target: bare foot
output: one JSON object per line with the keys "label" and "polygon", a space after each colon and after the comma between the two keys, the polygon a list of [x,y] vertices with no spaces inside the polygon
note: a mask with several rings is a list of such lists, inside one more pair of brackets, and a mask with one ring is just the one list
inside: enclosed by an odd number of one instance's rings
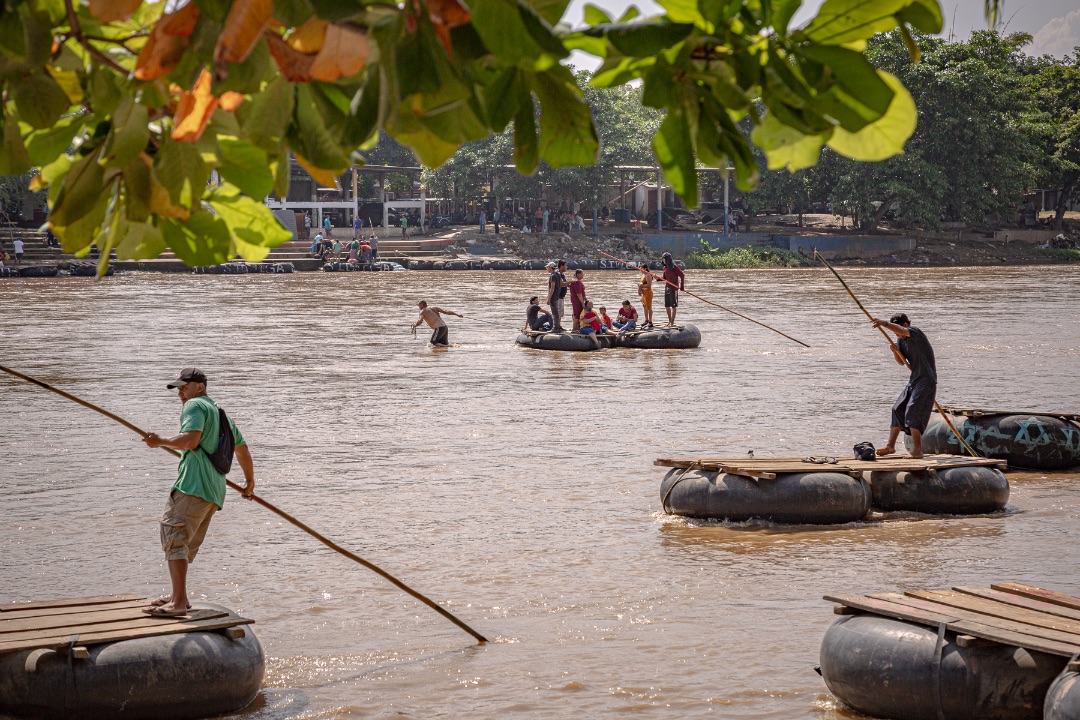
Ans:
{"label": "bare foot", "polygon": [[911,459],[921,459],[925,456],[921,453],[915,454],[917,453],[911,453],[910,456]]}
{"label": "bare foot", "polygon": [[885,456],[895,454],[895,447],[891,446],[879,448],[875,451],[878,456]]}

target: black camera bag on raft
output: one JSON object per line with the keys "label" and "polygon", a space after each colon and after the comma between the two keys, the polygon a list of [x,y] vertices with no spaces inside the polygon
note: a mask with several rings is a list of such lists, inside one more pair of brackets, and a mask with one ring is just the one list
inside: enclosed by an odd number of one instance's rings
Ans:
{"label": "black camera bag on raft", "polygon": [[235,452],[235,440],[225,411],[219,407],[219,440],[217,448],[213,453],[206,453],[213,467],[225,476],[230,472]]}
{"label": "black camera bag on raft", "polygon": [[876,460],[876,451],[874,445],[869,442],[862,442],[857,444],[853,448],[855,458],[864,461],[872,461]]}

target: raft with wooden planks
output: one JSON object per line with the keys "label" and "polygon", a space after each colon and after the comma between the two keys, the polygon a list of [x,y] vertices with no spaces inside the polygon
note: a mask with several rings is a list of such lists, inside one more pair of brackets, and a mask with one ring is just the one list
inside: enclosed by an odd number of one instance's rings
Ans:
{"label": "raft with wooden planks", "polygon": [[653,464],[671,468],[661,483],[660,494],[664,512],[691,517],[741,521],[758,518],[780,523],[807,524],[839,524],[861,520],[874,508],[889,511],[909,511],[934,514],[982,514],[1002,509],[1008,501],[1010,487],[1002,471],[1007,467],[1003,461],[948,455],[919,458],[884,457],[871,461],[827,457],[719,458],[658,458]]}
{"label": "raft with wooden planks", "polygon": [[[1080,465],[1080,413],[1011,410],[998,410],[950,406],[942,406],[966,442],[981,456],[1006,460],[1011,467],[1038,470],[1061,470]],[[934,415],[923,436],[924,452],[954,453],[963,454],[965,451],[939,415]]]}
{"label": "raft with wooden planks", "polygon": [[536,349],[564,351],[590,351],[603,348],[621,347],[643,349],[687,349],[699,347],[702,337],[696,326],[688,324],[651,328],[646,330],[638,329],[616,334],[601,334],[596,336],[600,341],[599,348],[590,336],[574,332],[560,333],[528,330],[521,333],[516,340],[516,344]]}
{"label": "raft with wooden planks", "polygon": [[154,617],[143,612],[151,600],[137,595],[109,595],[103,596],[0,605],[0,712],[21,717],[122,719],[176,719],[200,718],[239,710],[249,705],[258,693],[264,673],[264,655],[260,644],[248,626],[254,622],[218,605],[196,603],[184,617]]}
{"label": "raft with wooden planks", "polygon": [[828,629],[821,644],[819,671],[830,691],[847,705],[871,716],[901,720],[923,720],[927,718],[1018,720],[1074,720],[1080,716],[1080,663],[1075,659],[1080,650],[1080,598],[1011,581],[984,588],[973,587],[893,593],[825,595],[825,599],[837,603],[834,611],[843,617]]}

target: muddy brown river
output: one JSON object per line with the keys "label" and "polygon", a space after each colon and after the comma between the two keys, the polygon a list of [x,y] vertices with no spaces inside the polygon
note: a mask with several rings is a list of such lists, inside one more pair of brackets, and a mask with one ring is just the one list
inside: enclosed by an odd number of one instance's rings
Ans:
{"label": "muddy brown river", "polygon": [[[1080,594],[1080,473],[1012,473],[1010,506],[1000,514],[979,517],[875,516],[863,523],[825,528],[689,521],[661,514],[656,456],[676,454],[847,455],[856,441],[884,441],[892,401],[907,377],[882,340],[826,270],[689,271],[687,288],[806,340],[809,349],[687,297],[678,320],[697,324],[704,338],[699,350],[548,353],[514,346],[528,297],[546,286],[542,272],[429,272],[228,276],[119,275],[101,282],[83,278],[0,280],[0,361],[125,416],[146,429],[172,434],[178,430],[180,403],[164,386],[182,366],[199,365],[210,375],[210,394],[239,422],[254,456],[261,495],[435,599],[494,640],[483,647],[431,610],[231,491],[190,574],[192,598],[224,604],[251,618],[269,659],[262,693],[241,718],[445,717],[834,719],[858,717],[838,704],[814,670],[821,638],[834,617],[823,593],[891,591],[1014,580]],[[0,378],[0,602],[117,593],[159,594],[168,582],[156,524],[175,476],[175,460],[105,418],[6,375]],[[841,270],[873,313],[906,312],[936,346],[942,403],[1080,412],[1080,267],[1019,268]],[[420,298],[476,319],[450,319],[451,349],[435,350],[407,331]],[[588,294],[614,311],[633,291],[636,273],[589,272]]]}

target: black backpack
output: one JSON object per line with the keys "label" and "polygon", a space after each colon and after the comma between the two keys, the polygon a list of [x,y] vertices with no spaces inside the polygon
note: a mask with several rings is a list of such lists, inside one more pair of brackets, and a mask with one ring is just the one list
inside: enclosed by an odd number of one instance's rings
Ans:
{"label": "black backpack", "polygon": [[235,445],[235,440],[225,411],[219,407],[219,441],[216,450],[212,453],[206,453],[213,467],[219,472],[226,475],[230,472],[234,457]]}

